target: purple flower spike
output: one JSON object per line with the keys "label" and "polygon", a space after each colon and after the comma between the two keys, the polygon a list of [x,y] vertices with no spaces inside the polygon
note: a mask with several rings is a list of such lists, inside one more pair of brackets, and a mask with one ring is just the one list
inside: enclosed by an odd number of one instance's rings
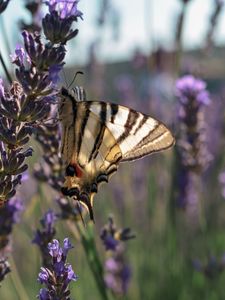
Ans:
{"label": "purple flower spike", "polygon": [[10,55],[12,62],[13,63],[20,67],[23,67],[28,64],[29,66],[31,65],[31,61],[29,56],[26,53],[24,49],[21,45],[17,44],[16,46],[15,53]]}
{"label": "purple flower spike", "polygon": [[203,80],[197,79],[191,75],[187,75],[176,81],[177,97],[178,95],[179,99],[183,104],[187,104],[194,99],[200,104],[205,105],[209,105],[211,101],[210,102],[209,94],[206,90],[206,84]]}
{"label": "purple flower spike", "polygon": [[[0,237],[9,235],[12,231],[13,225],[14,224],[19,222],[21,212],[23,211],[24,207],[21,199],[17,198],[12,198],[2,207],[0,209]],[[1,248],[1,242],[0,244],[0,250]]]}
{"label": "purple flower spike", "polygon": [[66,44],[66,42],[77,35],[78,31],[77,29],[73,30],[72,25],[74,21],[78,21],[78,17],[82,19],[82,14],[77,8],[78,1],[72,0],[50,0],[45,2],[49,8],[49,14],[46,15],[42,23],[44,32],[47,38],[53,43],[58,44],[56,43]]}
{"label": "purple flower spike", "polygon": [[54,240],[48,245],[49,253],[52,258],[48,268],[44,268],[42,267],[40,272],[38,276],[38,280],[41,284],[45,284],[46,288],[40,290],[39,295],[39,299],[47,300],[48,299],[61,299],[70,300],[71,298],[69,297],[70,293],[69,289],[69,285],[71,281],[76,281],[78,277],[74,272],[71,265],[66,262],[67,256],[68,251],[73,247],[70,242],[68,238],[64,239],[63,247],[61,247],[58,240]]}
{"label": "purple flower spike", "polygon": [[53,230],[54,223],[56,222],[57,218],[56,214],[51,210],[49,210],[44,216],[41,220],[40,223],[42,224],[43,228],[45,228],[47,232],[51,233]]}
{"label": "purple flower spike", "polygon": [[[19,222],[20,216],[21,211],[24,209],[22,202],[19,198],[11,198],[5,205],[0,208],[0,252],[5,255],[6,255],[6,253],[10,251],[10,247],[8,247],[10,239],[10,234],[12,233],[13,225],[14,224]],[[0,258],[0,282],[4,280],[6,274],[10,272],[10,266],[6,258],[2,256]],[[0,193],[1,195],[1,190]]]}
{"label": "purple flower spike", "polygon": [[41,300],[50,300],[51,298],[49,292],[46,288],[42,288],[39,293],[38,298]]}
{"label": "purple flower spike", "polygon": [[125,259],[125,248],[123,242],[134,237],[129,228],[122,229],[118,230],[117,229],[114,222],[112,217],[110,217],[108,224],[106,224],[102,230],[101,234],[101,238],[107,251],[110,250],[110,255],[105,262],[105,267],[104,265],[105,273],[104,278],[106,287],[111,290],[115,294],[120,296],[126,294],[127,292],[128,285],[130,281],[131,276],[131,272],[130,268]]}
{"label": "purple flower spike", "polygon": [[68,238],[66,238],[65,240],[64,238],[63,245],[64,245],[63,248],[63,255],[66,256],[67,256],[68,251],[73,248],[73,247]]}
{"label": "purple flower spike", "polygon": [[117,229],[115,225],[112,217],[109,217],[109,222],[103,228],[100,235],[103,242],[105,246],[106,250],[110,250],[115,251],[117,247],[120,243],[120,241],[123,241],[134,238],[135,237],[131,232],[129,228],[126,228],[118,230]]}
{"label": "purple flower spike", "polygon": [[176,92],[179,103],[178,118],[180,122],[180,130],[177,142],[177,153],[179,161],[176,180],[179,191],[177,198],[177,206],[184,209],[189,208],[191,212],[193,220],[195,215],[195,220],[198,215],[198,201],[199,197],[198,192],[201,181],[201,174],[208,166],[213,156],[209,153],[207,145],[207,138],[205,122],[205,106],[208,106],[211,102],[208,91],[206,89],[206,84],[203,80],[198,79],[191,75],[186,75],[177,80],[176,85]]}
{"label": "purple flower spike", "polygon": [[38,280],[39,280],[41,284],[46,283],[47,283],[49,278],[49,274],[47,269],[42,267],[40,272],[38,276]]}
{"label": "purple flower spike", "polygon": [[74,272],[71,265],[68,265],[67,270],[67,284],[68,284],[72,281],[77,281],[78,277]]}
{"label": "purple flower spike", "polygon": [[204,263],[203,263],[198,259],[194,259],[192,262],[193,266],[196,271],[200,272],[207,278],[213,280],[217,278],[224,270],[225,266],[224,259],[224,255],[223,253],[222,257],[218,258],[213,255],[209,255],[207,261]]}
{"label": "purple flower spike", "polygon": [[60,261],[61,259],[61,258],[63,251],[59,244],[59,241],[55,239],[52,241],[53,242],[48,244],[49,253],[53,258],[57,258],[57,261]]}
{"label": "purple flower spike", "polygon": [[42,256],[43,264],[45,267],[49,265],[51,258],[49,254],[48,245],[54,236],[56,232],[55,228],[54,227],[57,218],[55,214],[52,210],[49,210],[43,217],[40,221],[42,228],[43,229],[38,229],[35,233],[34,240],[33,238],[32,243],[37,244],[40,249]]}
{"label": "purple flower spike", "polygon": [[51,13],[54,11],[56,11],[59,15],[61,19],[65,19],[67,18],[74,17],[78,18],[79,16],[82,20],[82,17],[83,13],[78,10],[77,7],[79,0],[50,0],[45,2],[47,4],[49,8],[49,12]]}

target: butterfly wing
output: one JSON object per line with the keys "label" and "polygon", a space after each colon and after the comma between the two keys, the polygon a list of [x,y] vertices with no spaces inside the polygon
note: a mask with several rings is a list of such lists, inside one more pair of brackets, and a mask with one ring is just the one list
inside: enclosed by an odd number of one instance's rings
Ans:
{"label": "butterfly wing", "polygon": [[93,101],[85,101],[77,102],[72,96],[68,95],[66,101],[64,101],[60,108],[59,113],[62,125],[63,136],[62,143],[62,153],[66,166],[66,178],[62,191],[65,195],[70,196],[78,200],[88,208],[92,220],[93,218],[93,212],[92,210],[94,193],[97,193],[99,184],[103,182],[108,182],[108,178],[117,170],[119,162],[137,159],[154,152],[169,148],[174,142],[172,135],[165,125],[154,119],[126,107],[115,104]]}
{"label": "butterfly wing", "polygon": [[[116,144],[120,147],[122,155],[121,162],[137,159],[155,152],[158,152],[170,148],[174,143],[174,138],[168,128],[161,122],[146,115],[124,106],[108,103],[106,103],[106,117],[105,124],[115,138]],[[100,121],[101,119],[100,115],[101,107],[98,102],[91,102],[90,109],[94,114],[96,118]]]}

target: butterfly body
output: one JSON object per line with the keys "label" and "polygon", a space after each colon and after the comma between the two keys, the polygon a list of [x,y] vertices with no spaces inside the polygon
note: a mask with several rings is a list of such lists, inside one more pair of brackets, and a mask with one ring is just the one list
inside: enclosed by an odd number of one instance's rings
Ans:
{"label": "butterfly body", "polygon": [[66,176],[64,186],[62,189],[64,195],[72,197],[80,202],[88,208],[92,220],[93,218],[93,210],[92,212],[94,194],[97,193],[99,185],[104,182],[107,182],[111,175],[117,171],[119,163],[140,158],[154,152],[166,149],[172,146],[174,142],[174,138],[164,124],[146,115],[126,107],[107,102],[93,101],[86,101],[83,88],[76,87],[71,94],[67,89],[62,88],[60,97],[61,101],[59,109],[59,117],[61,121],[62,129],[62,144],[61,151],[66,167]]}

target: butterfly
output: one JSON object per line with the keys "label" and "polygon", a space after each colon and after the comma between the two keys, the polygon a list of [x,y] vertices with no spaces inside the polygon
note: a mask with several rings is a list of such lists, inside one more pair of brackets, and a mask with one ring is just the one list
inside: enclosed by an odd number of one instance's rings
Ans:
{"label": "butterfly", "polygon": [[85,90],[81,87],[76,87],[70,91],[66,88],[62,88],[60,93],[59,118],[61,122],[62,134],[61,152],[65,165],[65,181],[61,190],[63,194],[77,200],[88,209],[89,213],[90,219],[94,221],[93,206],[93,200],[94,196],[98,191],[100,184],[107,183],[109,179],[117,170],[120,162],[132,161],[153,153],[170,148],[174,143],[174,137],[168,128],[162,123],[144,114],[124,106],[107,102],[95,101],[86,101]]}

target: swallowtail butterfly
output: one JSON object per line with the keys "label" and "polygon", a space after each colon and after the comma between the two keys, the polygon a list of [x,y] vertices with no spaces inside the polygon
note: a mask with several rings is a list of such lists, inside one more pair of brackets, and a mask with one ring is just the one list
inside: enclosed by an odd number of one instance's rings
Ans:
{"label": "swallowtail butterfly", "polygon": [[62,188],[62,193],[77,200],[87,208],[91,219],[94,220],[93,211],[93,197],[98,191],[99,185],[104,182],[108,182],[109,177],[117,171],[119,163],[138,159],[149,154],[170,148],[174,143],[174,139],[168,128],[160,122],[146,115],[124,106],[107,102],[93,101],[86,101],[85,92],[82,87],[76,87],[70,92],[63,87],[60,93],[59,118],[62,126],[62,140],[61,151],[66,166],[64,186]]}

